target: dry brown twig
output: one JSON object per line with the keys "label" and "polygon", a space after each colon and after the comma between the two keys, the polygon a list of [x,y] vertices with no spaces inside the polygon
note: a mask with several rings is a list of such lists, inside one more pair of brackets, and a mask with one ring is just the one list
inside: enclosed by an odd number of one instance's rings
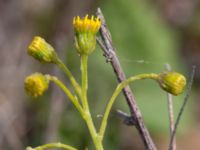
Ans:
{"label": "dry brown twig", "polygon": [[[115,48],[113,47],[112,40],[110,33],[106,25],[106,23],[103,15],[100,8],[98,8],[97,11],[97,16],[101,19],[102,23],[100,30],[100,32],[101,38],[97,38],[98,43],[102,49],[107,62],[110,62],[117,77],[119,83],[125,80],[126,78],[124,72],[122,68],[115,52]],[[155,150],[157,149],[151,138],[142,118],[142,116],[139,107],[138,107],[135,99],[131,90],[129,86],[126,86],[123,90],[123,92],[130,110],[131,116],[135,122],[135,126],[137,129],[139,133],[139,134],[143,141],[146,148],[146,149],[151,150]]]}

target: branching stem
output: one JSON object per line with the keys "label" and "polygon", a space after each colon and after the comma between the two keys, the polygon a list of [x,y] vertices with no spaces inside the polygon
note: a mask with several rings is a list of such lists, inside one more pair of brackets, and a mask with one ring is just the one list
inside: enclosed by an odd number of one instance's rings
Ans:
{"label": "branching stem", "polygon": [[58,61],[57,59],[56,63],[61,69],[62,70],[63,70],[66,75],[69,79],[75,89],[75,90],[80,98],[81,96],[81,90],[80,86],[75,79],[71,72],[67,67],[62,61],[62,59],[61,61],[58,57]]}
{"label": "branching stem", "polygon": [[108,102],[104,115],[102,121],[99,132],[100,137],[103,139],[105,132],[107,124],[108,117],[110,113],[113,103],[115,102],[116,98],[125,86],[126,86],[130,83],[138,80],[149,79],[154,79],[154,80],[158,79],[158,75],[156,74],[150,73],[152,74],[142,74],[128,78],[128,79],[120,83],[115,90],[112,96]]}
{"label": "branching stem", "polygon": [[68,88],[56,77],[52,76],[47,76],[49,77],[49,81],[50,80],[57,84],[65,93],[68,97],[69,99],[74,105],[80,113],[83,117],[84,116],[84,112],[82,107],[76,97],[72,95],[72,94]]}
{"label": "branching stem", "polygon": [[90,111],[90,109],[88,103],[87,95],[88,83],[87,66],[88,56],[83,54],[81,56],[81,64],[82,80],[82,94],[81,98],[84,110],[84,118],[89,130],[93,141],[96,148],[96,150],[103,150],[102,140],[101,139],[98,135],[95,127],[94,124]]}

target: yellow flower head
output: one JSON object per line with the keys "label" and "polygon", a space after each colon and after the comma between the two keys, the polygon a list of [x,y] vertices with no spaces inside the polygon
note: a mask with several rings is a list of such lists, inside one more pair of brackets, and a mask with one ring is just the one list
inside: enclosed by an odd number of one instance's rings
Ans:
{"label": "yellow flower head", "polygon": [[186,80],[184,76],[182,74],[175,72],[164,72],[166,73],[161,73],[158,80],[161,87],[166,91],[174,95],[179,95],[183,90],[186,84]]}
{"label": "yellow flower head", "polygon": [[94,34],[96,34],[98,31],[100,27],[101,23],[100,19],[98,17],[94,18],[94,16],[91,16],[90,20],[88,17],[88,15],[87,15],[82,19],[78,16],[74,17],[73,19],[73,23],[74,29],[76,33],[83,33],[90,32]]}
{"label": "yellow flower head", "polygon": [[86,15],[82,20],[79,16],[75,17],[74,16],[73,23],[75,35],[75,37],[74,39],[76,48],[79,54],[85,54],[87,55],[91,53],[95,49],[96,43],[96,34],[98,31],[101,25],[101,22],[99,18],[97,16],[95,19],[93,15],[89,20],[88,15]]}
{"label": "yellow flower head", "polygon": [[56,58],[56,54],[53,47],[49,44],[42,38],[38,36],[36,36],[31,43],[28,48],[28,54],[32,56],[36,59],[40,61],[40,62],[44,62],[49,63],[54,62]]}
{"label": "yellow flower head", "polygon": [[40,73],[35,73],[31,75],[26,78],[24,82],[24,86],[26,91],[28,95],[35,97],[35,98],[40,96],[43,95],[44,92],[48,89],[49,81],[47,77]]}

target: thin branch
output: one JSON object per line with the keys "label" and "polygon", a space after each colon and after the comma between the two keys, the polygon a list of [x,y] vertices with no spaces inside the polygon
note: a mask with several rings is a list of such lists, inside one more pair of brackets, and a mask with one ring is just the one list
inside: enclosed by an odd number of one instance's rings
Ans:
{"label": "thin branch", "polygon": [[[170,136],[171,138],[174,128],[174,119],[173,104],[173,99],[172,94],[168,93],[167,94],[167,99],[169,118],[169,124],[170,132]],[[170,150],[176,150],[176,139],[174,136],[172,143],[172,149]],[[166,64],[166,67],[167,71],[171,71],[172,70],[170,64]]]}
{"label": "thin branch", "polygon": [[178,114],[178,116],[176,120],[174,129],[171,136],[168,150],[172,150],[172,144],[175,137],[176,132],[179,124],[180,122],[181,117],[183,113],[188,100],[191,92],[192,85],[195,72],[195,68],[197,67],[193,66],[192,71],[190,77],[190,78],[187,89],[187,93],[185,97],[182,105]]}
{"label": "thin branch", "polygon": [[116,113],[119,117],[123,119],[123,123],[127,125],[128,126],[135,126],[136,122],[135,124],[135,120],[133,120],[133,117],[132,117],[126,113],[120,110],[117,110]]}
{"label": "thin branch", "polygon": [[[126,79],[124,72],[122,68],[115,52],[115,48],[113,47],[112,40],[110,33],[106,25],[106,23],[103,15],[100,9],[99,7],[96,14],[101,20],[102,24],[100,30],[101,39],[102,40],[98,39],[97,40],[103,51],[107,62],[110,62],[117,77],[119,83],[120,83]],[[156,150],[156,148],[151,138],[142,118],[142,116],[139,108],[137,105],[132,92],[129,86],[126,86],[123,90],[124,95],[125,97],[131,113],[131,117],[135,120],[135,126],[137,129],[143,141],[146,148],[146,149],[151,150]]]}

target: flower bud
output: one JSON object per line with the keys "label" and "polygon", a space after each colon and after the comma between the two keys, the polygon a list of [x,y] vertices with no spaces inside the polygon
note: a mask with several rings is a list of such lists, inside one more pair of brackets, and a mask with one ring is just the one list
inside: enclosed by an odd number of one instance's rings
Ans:
{"label": "flower bud", "polygon": [[75,36],[74,40],[76,49],[77,49],[78,53],[83,54],[90,55],[88,54],[92,53],[95,48],[96,44],[96,34],[98,31],[101,25],[101,22],[99,18],[94,18],[94,16],[92,16],[90,20],[88,17],[88,15],[87,15],[82,19],[78,16],[73,18],[73,24],[74,28]]}
{"label": "flower bud", "polygon": [[28,48],[28,54],[30,55],[41,62],[50,63],[54,63],[56,60],[57,56],[55,51],[53,47],[49,44],[42,38],[38,36],[36,36],[31,43]]}
{"label": "flower bud", "polygon": [[161,88],[170,93],[177,96],[178,95],[182,92],[186,84],[186,80],[184,76],[182,74],[175,72],[167,72],[159,74],[159,76],[158,81],[161,87]]}
{"label": "flower bud", "polygon": [[35,73],[31,75],[26,78],[24,82],[24,86],[26,91],[28,95],[35,97],[35,98],[40,96],[44,94],[43,93],[48,89],[49,82],[48,78],[44,75],[40,73]]}

